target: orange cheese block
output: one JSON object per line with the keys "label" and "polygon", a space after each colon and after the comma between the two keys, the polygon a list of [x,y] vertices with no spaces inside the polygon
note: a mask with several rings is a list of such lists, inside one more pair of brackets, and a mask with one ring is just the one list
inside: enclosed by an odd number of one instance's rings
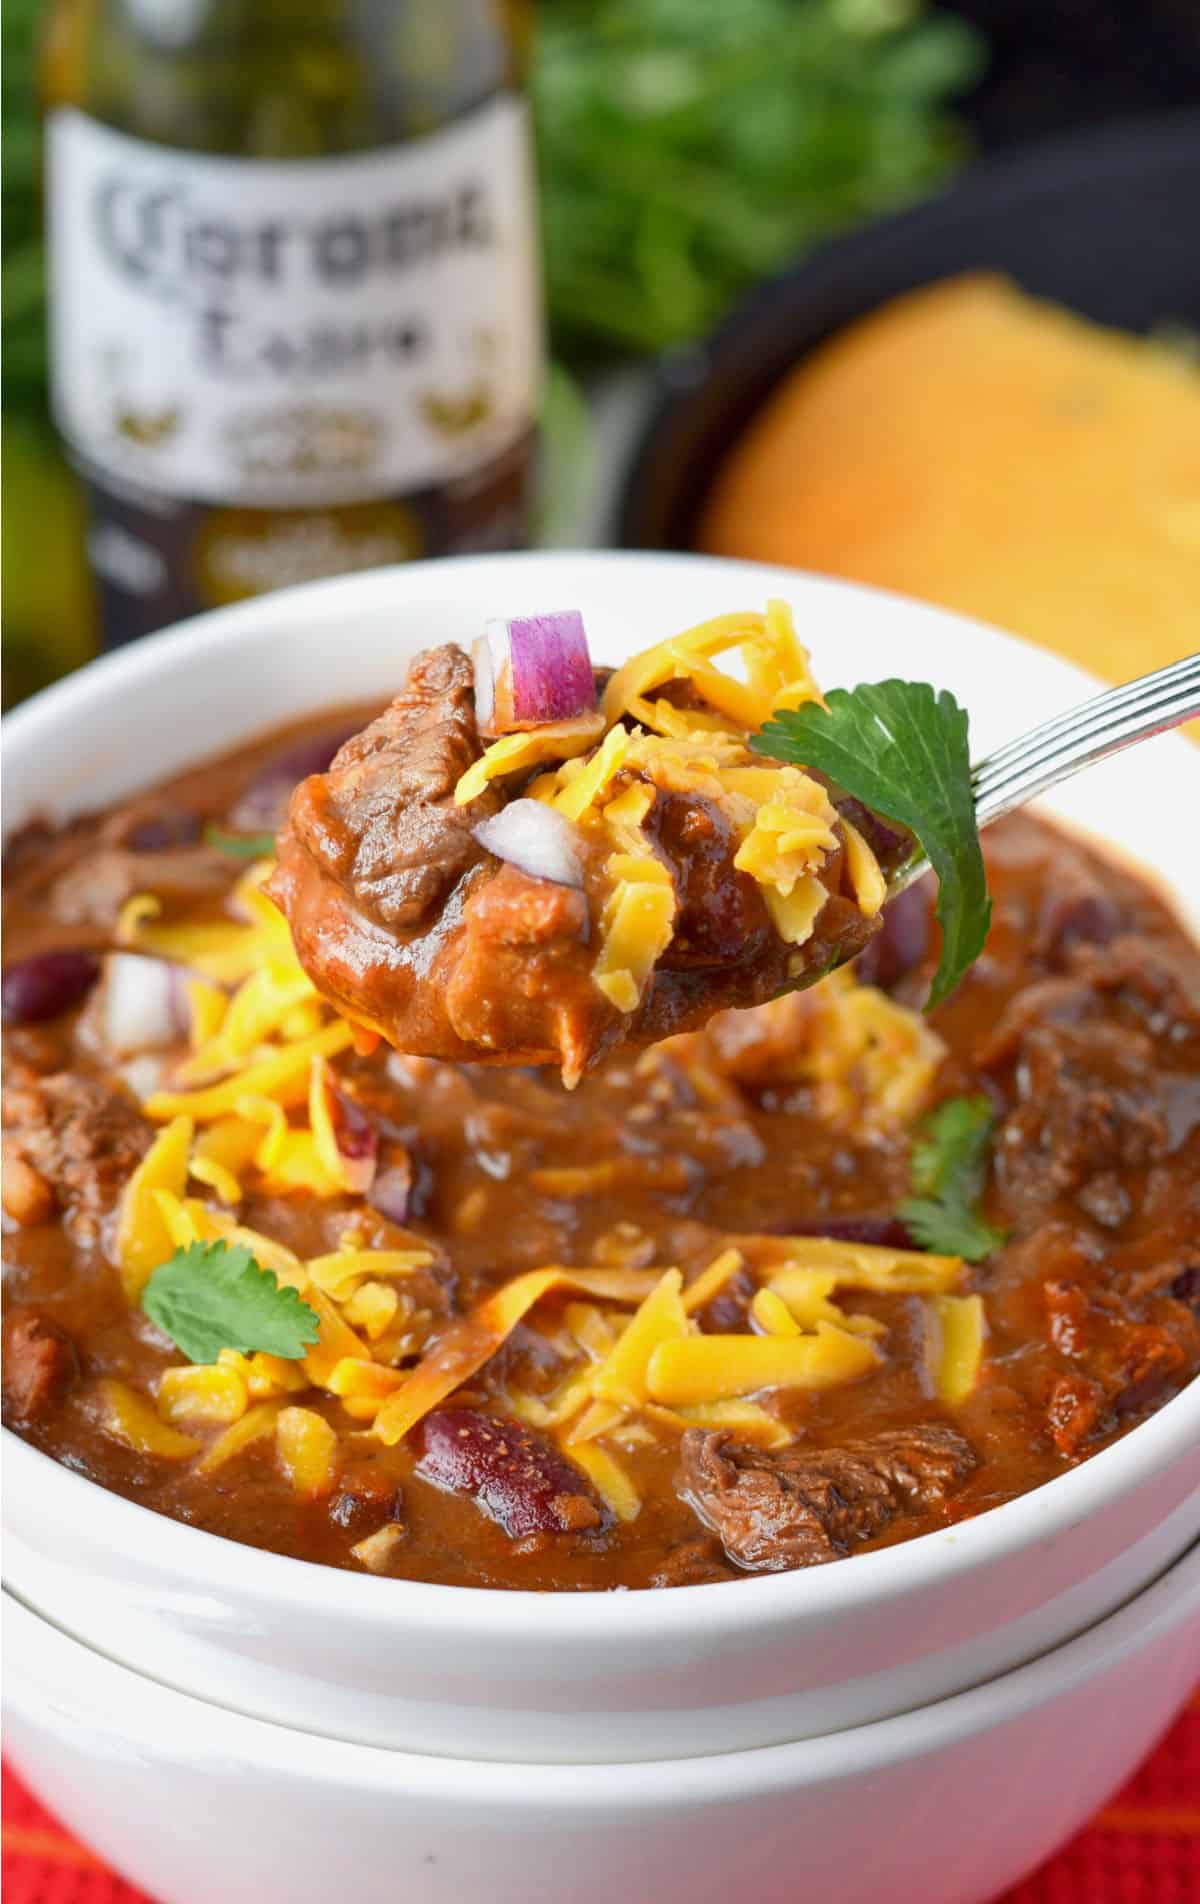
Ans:
{"label": "orange cheese block", "polygon": [[1179,351],[1098,327],[1055,306],[1030,299],[1000,277],[969,274],[908,294],[845,330],[794,370],[728,455],[702,517],[697,546],[715,553],[778,562],[866,581],[930,600],[1023,634],[1114,680],[1126,679],[1200,647],[1200,375]]}

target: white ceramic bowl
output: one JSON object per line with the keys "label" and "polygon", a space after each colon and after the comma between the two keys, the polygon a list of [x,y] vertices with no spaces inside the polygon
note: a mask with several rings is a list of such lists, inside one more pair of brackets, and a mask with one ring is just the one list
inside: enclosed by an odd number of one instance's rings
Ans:
{"label": "white ceramic bowl", "polygon": [[167,1690],[103,1659],[16,1604],[6,1608],[9,1751],[18,1768],[72,1829],[163,1904],[321,1904],[349,1895],[359,1904],[613,1904],[724,1904],[730,1895],[786,1904],[801,1896],[847,1904],[984,1904],[1061,1845],[1125,1779],[1185,1699],[1200,1669],[1200,1549],[1195,1551],[1113,1617],[1041,1660],[944,1702],[828,1738],[733,1754],[632,1765],[501,1765],[379,1751],[264,1724]]}
{"label": "white ceramic bowl", "polygon": [[[659,1593],[550,1596],[457,1589],[355,1576],[232,1545],[105,1493],[6,1436],[6,1578],[25,1600],[86,1643],[161,1681],[243,1711],[344,1739],[478,1759],[581,1761],[666,1758],[792,1741],[894,1714],[981,1682],[1086,1629],[1154,1577],[1200,1534],[1200,1382],[1120,1442],[1036,1492],[948,1530],[818,1570]],[[485,613],[581,605],[597,658],[617,660],[648,640],[715,612],[786,595],[826,684],[901,672],[951,687],[971,710],[978,752],[1082,697],[1094,683],[1027,644],[903,599],[768,568],[684,557],[544,555],[463,559],[348,578],[233,608],[137,645],[60,684],[7,721],[7,821],[101,804],[269,725],[329,703],[388,694],[420,645],[475,636]],[[1200,929],[1193,816],[1200,807],[1200,752],[1168,736],[1094,771],[1054,800],[1052,810],[1111,839],[1158,874]]]}

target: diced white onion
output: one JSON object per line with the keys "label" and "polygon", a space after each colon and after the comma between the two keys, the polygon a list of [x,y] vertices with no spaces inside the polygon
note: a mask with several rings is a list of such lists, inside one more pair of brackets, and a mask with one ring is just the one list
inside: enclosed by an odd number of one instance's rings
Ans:
{"label": "diced white onion", "polygon": [[558,884],[578,888],[583,886],[582,841],[577,827],[565,816],[537,799],[517,799],[474,828],[474,837],[490,852],[533,877],[543,878]]}
{"label": "diced white onion", "polygon": [[495,686],[496,668],[492,654],[492,648],[487,631],[497,624],[489,623],[485,627],[485,633],[476,639],[472,647],[476,720],[480,730],[485,733],[492,731],[495,707]]}
{"label": "diced white onion", "polygon": [[412,1192],[413,1177],[411,1168],[389,1164],[375,1173],[368,1200],[372,1208],[399,1227],[407,1223]]}
{"label": "diced white onion", "polygon": [[163,1088],[166,1066],[165,1061],[160,1057],[146,1053],[129,1060],[120,1067],[120,1074],[135,1097],[142,1102]]}
{"label": "diced white onion", "polygon": [[104,1046],[114,1057],[123,1058],[173,1045],[187,1033],[187,1013],[183,970],[167,961],[144,955],[120,952],[108,955],[104,962],[101,1001],[101,1023]]}

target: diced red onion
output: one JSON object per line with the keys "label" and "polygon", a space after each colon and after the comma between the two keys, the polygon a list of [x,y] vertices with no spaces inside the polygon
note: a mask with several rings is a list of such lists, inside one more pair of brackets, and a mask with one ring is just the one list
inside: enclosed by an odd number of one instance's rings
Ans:
{"label": "diced red onion", "polygon": [[345,1174],[347,1187],[353,1194],[365,1195],[372,1187],[376,1172],[378,1141],[375,1125],[355,1099],[335,1089],[329,1092],[329,1105],[335,1138]]}
{"label": "diced red onion", "polygon": [[101,967],[100,959],[90,952],[66,950],[39,954],[15,963],[6,970],[0,983],[0,1005],[4,1024],[17,1026],[48,1021],[79,1004],[99,978]]}
{"label": "diced red onion", "polygon": [[167,961],[135,953],[118,952],[105,957],[101,992],[96,1001],[99,1013],[98,1031],[107,1052],[120,1059],[175,1044],[187,1034],[188,1018],[184,969]]}
{"label": "diced red onion", "polygon": [[303,779],[328,769],[335,755],[356,730],[343,726],[300,743],[271,758],[245,788],[228,816],[228,823],[232,830],[243,832],[276,831],[284,822],[291,791]]}
{"label": "diced red onion", "polygon": [[536,616],[487,621],[483,635],[474,644],[476,716],[481,731],[502,734],[575,718],[596,709],[596,688],[582,616],[576,609]]}
{"label": "diced red onion", "polygon": [[384,1167],[377,1170],[370,1191],[368,1200],[372,1208],[391,1222],[403,1227],[408,1222],[413,1185],[413,1174],[411,1163],[403,1151],[394,1151],[392,1158]]}
{"label": "diced red onion", "polygon": [[536,799],[517,799],[473,829],[476,840],[497,857],[512,864],[529,875],[574,888],[582,888],[582,842],[575,824],[554,808]]}

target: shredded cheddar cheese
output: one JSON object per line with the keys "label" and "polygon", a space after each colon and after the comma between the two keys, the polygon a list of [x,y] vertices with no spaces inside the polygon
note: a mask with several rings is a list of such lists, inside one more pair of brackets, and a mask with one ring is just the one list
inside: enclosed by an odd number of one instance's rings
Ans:
{"label": "shredded cheddar cheese", "polygon": [[743,1239],[743,1246],[760,1268],[765,1267],[773,1287],[788,1300],[787,1276],[794,1266],[804,1271],[822,1270],[832,1275],[838,1284],[890,1293],[930,1293],[953,1289],[965,1274],[962,1258],[821,1237],[792,1236]]}
{"label": "shredded cheddar cheese", "polygon": [[630,1522],[636,1519],[641,1507],[641,1500],[628,1474],[612,1455],[592,1441],[573,1441],[566,1444],[565,1453],[588,1475],[601,1498],[619,1521]]}
{"label": "shredded cheddar cheese", "polygon": [[138,1453],[174,1460],[184,1459],[200,1451],[202,1443],[165,1422],[147,1399],[119,1380],[104,1377],[97,1385],[101,1425],[106,1433]]}
{"label": "shredded cheddar cheese", "polygon": [[601,918],[602,947],[593,967],[593,980],[618,1011],[630,1014],[637,1009],[653,968],[672,940],[677,904],[673,887],[655,877],[620,879]]}
{"label": "shredded cheddar cheese", "polygon": [[967,1399],[978,1383],[983,1360],[986,1326],[982,1298],[977,1294],[963,1297],[936,1292],[929,1300],[930,1324],[930,1366],[935,1392],[948,1406],[957,1406]]}
{"label": "shredded cheddar cheese", "polygon": [[292,1406],[281,1409],[275,1420],[276,1445],[281,1464],[297,1496],[311,1500],[331,1491],[336,1473],[337,1435],[328,1422],[313,1410]]}
{"label": "shredded cheddar cheese", "polygon": [[317,1033],[283,1047],[217,1084],[191,1092],[160,1092],[147,1099],[143,1108],[150,1118],[161,1119],[188,1116],[199,1122],[207,1122],[237,1110],[238,1100],[244,1096],[267,1096],[285,1104],[303,1102],[307,1094],[312,1058],[329,1056],[346,1049],[352,1041],[351,1029],[345,1021],[336,1020]]}
{"label": "shredded cheddar cheese", "polygon": [[598,740],[605,730],[600,715],[589,715],[565,722],[546,724],[538,728],[506,735],[492,743],[457,782],[454,797],[457,805],[466,805],[485,791],[491,780],[507,774],[522,771],[550,760],[561,761],[583,753]]}
{"label": "shredded cheddar cheese", "polygon": [[[766,615],[744,612],[714,617],[635,656],[614,674],[605,691],[603,707],[606,720],[611,723],[628,711],[632,702],[671,680],[690,681],[710,707],[746,728],[758,727],[776,707],[796,707],[809,700],[821,701],[811,676],[807,652],[799,642],[786,604],[772,601]],[[744,682],[715,668],[715,658],[737,649],[747,678]]]}
{"label": "shredded cheddar cheese", "polygon": [[771,1450],[789,1445],[794,1437],[784,1423],[760,1404],[748,1400],[740,1399],[696,1404],[676,1409],[668,1409],[652,1403],[646,1411],[649,1416],[677,1428],[699,1427],[713,1430],[726,1429],[745,1439]]}
{"label": "shredded cheddar cheese", "polygon": [[706,1267],[682,1292],[683,1307],[688,1314],[694,1314],[704,1307],[720,1292],[743,1265],[744,1259],[740,1251],[730,1249],[723,1252]]}
{"label": "shredded cheddar cheese", "polygon": [[176,1116],[158,1136],[131,1177],[124,1192],[116,1236],[116,1255],[128,1301],[137,1302],[152,1271],[170,1256],[176,1244],[163,1215],[157,1194],[164,1191],[175,1198],[182,1196],[186,1184],[193,1125],[188,1116]]}
{"label": "shredded cheddar cheese", "polygon": [[225,1425],[240,1419],[248,1405],[247,1384],[238,1370],[229,1365],[175,1367],[165,1371],[160,1381],[157,1400],[159,1416],[169,1423],[217,1423]]}
{"label": "shredded cheddar cheese", "polygon": [[209,1445],[195,1465],[199,1473],[213,1473],[254,1443],[274,1434],[276,1420],[282,1407],[281,1400],[266,1400],[256,1404]]}
{"label": "shredded cheddar cheese", "polygon": [[802,1333],[800,1324],[792,1311],[775,1289],[764,1287],[756,1292],[751,1304],[751,1316],[762,1332],[769,1335],[788,1337],[797,1336]]}
{"label": "shredded cheddar cheese", "polygon": [[822,1321],[813,1335],[798,1333],[794,1336],[698,1335],[663,1342],[654,1350],[647,1373],[647,1386],[652,1400],[672,1406],[708,1403],[752,1395],[765,1389],[794,1387],[818,1390],[860,1378],[879,1364],[879,1352],[864,1339]]}
{"label": "shredded cheddar cheese", "polygon": [[631,1270],[574,1270],[550,1266],[518,1276],[485,1299],[476,1309],[450,1328],[379,1413],[374,1432],[389,1446],[400,1440],[428,1412],[475,1374],[529,1311],[546,1293],[566,1287],[616,1300],[640,1300],[655,1279],[651,1273]]}
{"label": "shredded cheddar cheese", "polygon": [[[844,842],[851,888],[864,914],[878,911],[887,890],[874,855],[862,835],[844,827],[822,783],[794,766],[762,760],[749,749],[751,734],[775,711],[821,700],[786,604],[772,600],[765,614],[738,613],[716,617],[645,650],[616,671],[604,693],[601,714],[499,738],[459,779],[454,798],[462,805],[477,797],[493,778],[554,762],[527,787],[527,796],[550,803],[606,853],[592,974],[596,987],[622,1016],[635,1014],[675,933],[679,905],[671,873],[646,829],[652,808],[661,794],[704,799],[721,810],[738,840],[734,866],[759,884],[775,929],[784,942],[798,948],[809,939],[828,894],[819,874]],[[655,691],[672,683],[685,683],[689,693],[682,707]],[[728,656],[737,671],[717,665]]]}
{"label": "shredded cheddar cheese", "polygon": [[681,1299],[682,1277],[678,1268],[667,1269],[655,1287],[642,1303],[609,1354],[593,1373],[591,1380],[592,1391],[600,1399],[623,1406],[634,1406],[648,1399],[647,1373],[653,1353],[664,1342],[684,1337],[688,1333],[689,1321]]}

